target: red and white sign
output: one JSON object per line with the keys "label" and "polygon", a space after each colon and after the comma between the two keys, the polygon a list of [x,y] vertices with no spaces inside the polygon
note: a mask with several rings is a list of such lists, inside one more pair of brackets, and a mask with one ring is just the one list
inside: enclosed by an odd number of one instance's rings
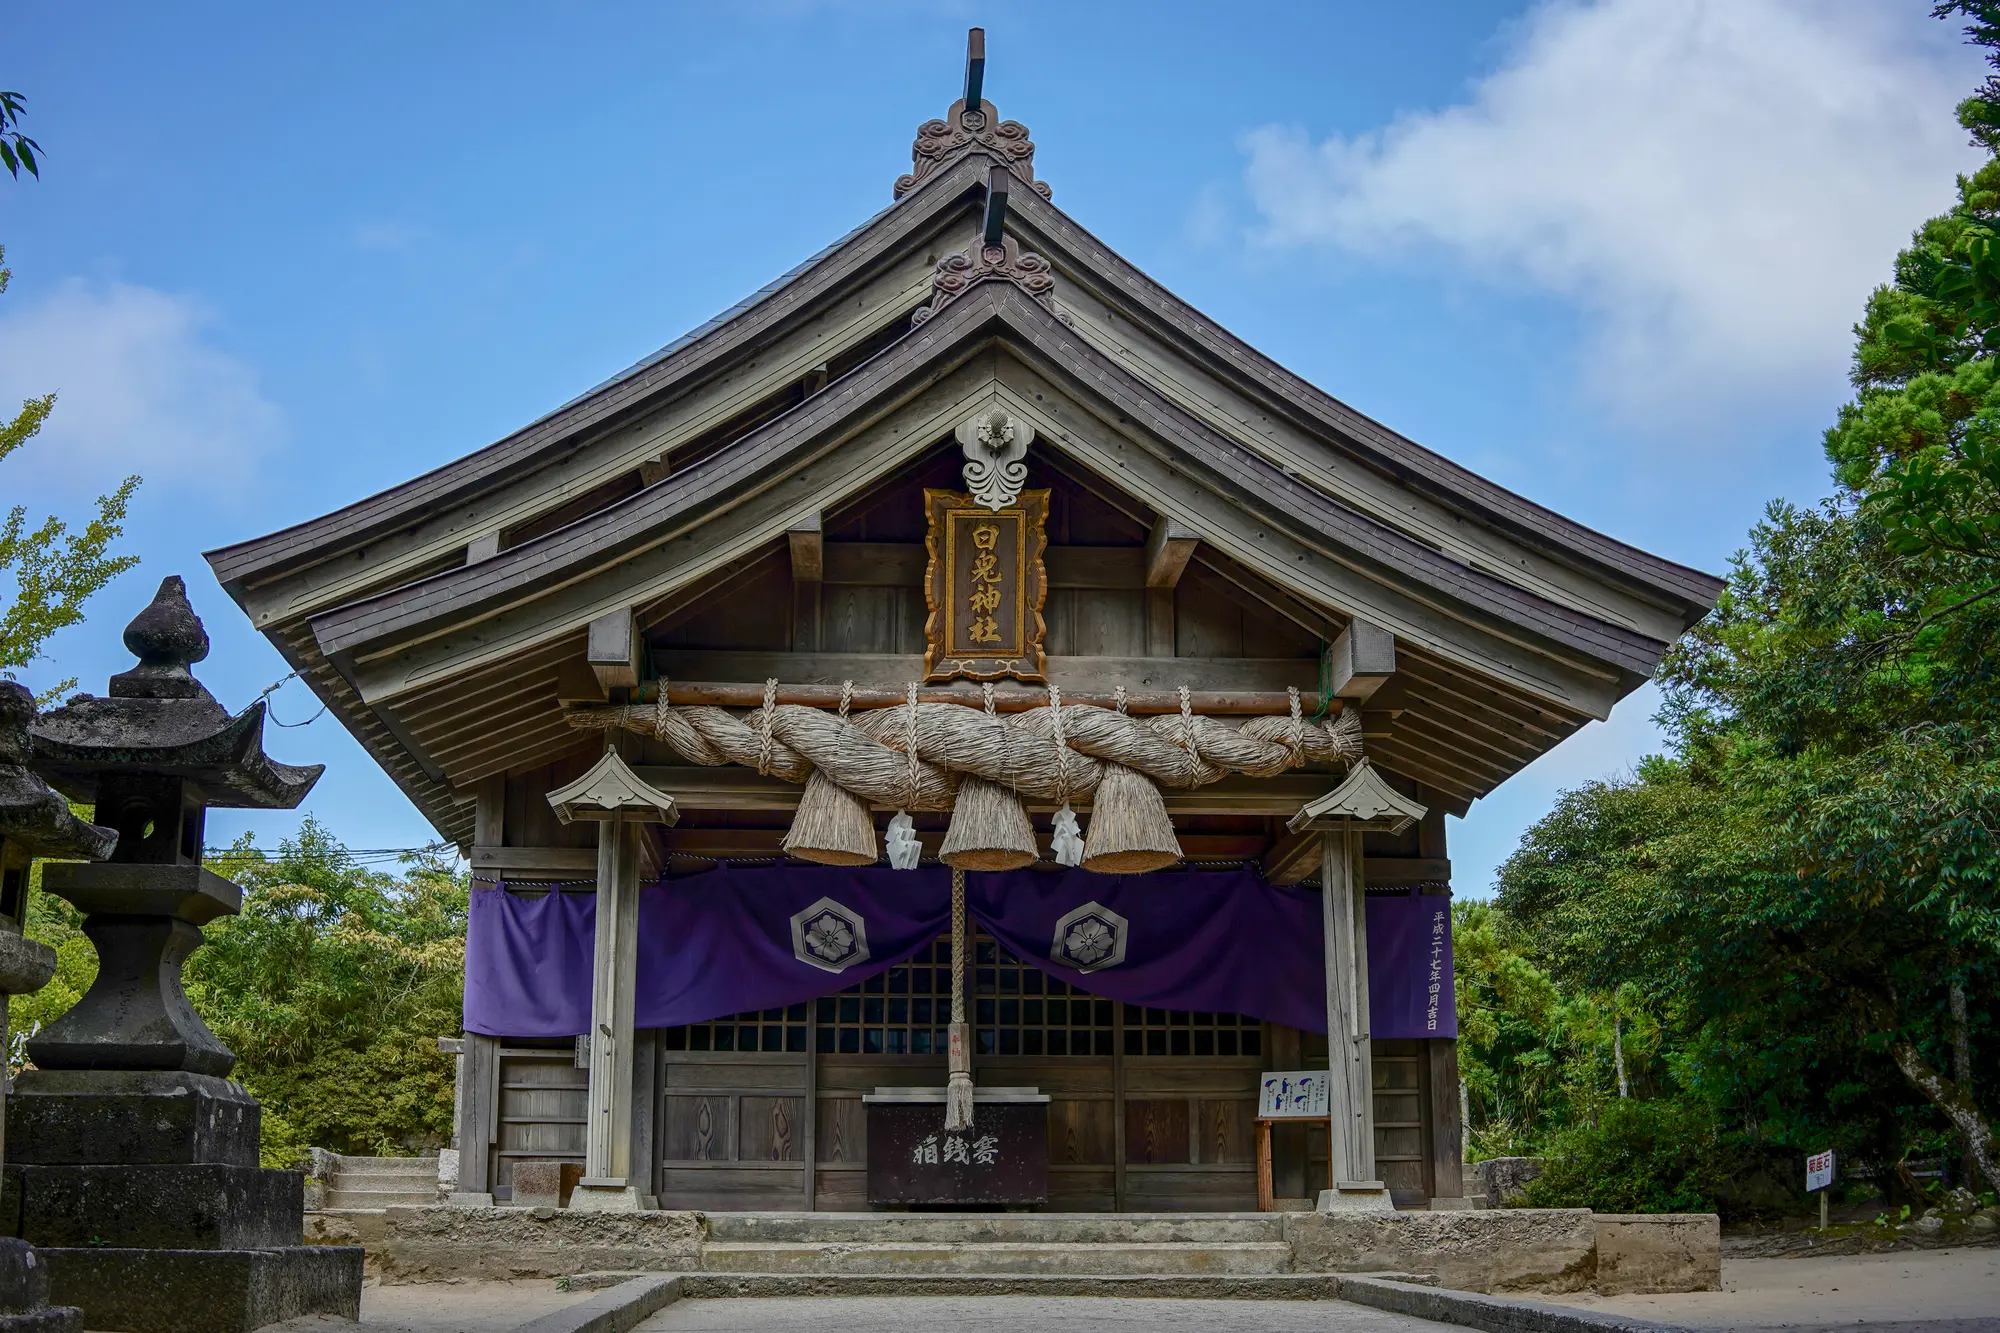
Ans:
{"label": "red and white sign", "polygon": [[1808,1156],[1807,1163],[1806,1188],[1808,1192],[1815,1192],[1830,1187],[1834,1178],[1834,1154],[1832,1150]]}

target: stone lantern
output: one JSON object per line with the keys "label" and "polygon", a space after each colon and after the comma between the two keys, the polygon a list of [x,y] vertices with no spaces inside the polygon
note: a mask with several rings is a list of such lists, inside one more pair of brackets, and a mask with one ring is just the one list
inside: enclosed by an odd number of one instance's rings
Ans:
{"label": "stone lantern", "polygon": [[303,1176],[259,1167],[260,1106],[229,1074],[235,1059],[195,1013],[182,988],[180,965],[202,943],[203,924],[241,909],[241,889],[201,865],[205,811],[212,807],[293,809],[323,769],[278,764],[262,752],[262,702],[232,717],[191,674],[210,646],[179,577],[169,577],[123,635],[139,664],[111,678],[108,697],[77,696],[29,724],[33,766],[59,791],[94,808],[118,839],[108,862],[46,864],[42,886],[79,908],[99,958],[99,976],[80,1002],[26,1043],[35,1069],[23,1073],[9,1102],[16,1138],[7,1174],[7,1219],[45,1255],[56,1299],[81,1306],[92,1329],[241,1331],[311,1312],[357,1317],[363,1258],[359,1248],[302,1246]]}
{"label": "stone lantern", "polygon": [[[63,797],[49,788],[30,768],[30,744],[27,727],[36,712],[31,694],[16,682],[0,681],[0,1051],[8,1047],[7,1006],[13,996],[37,991],[51,979],[58,961],[52,947],[26,937],[31,867],[36,858],[59,857],[101,861],[110,855],[116,843],[115,831],[78,820]],[[27,1240],[0,1237],[0,1330],[33,1328],[38,1333],[72,1333],[82,1327],[82,1313],[77,1307],[51,1308],[48,1303],[49,1281],[46,1262]],[[5,1157],[5,1109],[0,1107],[0,1161]]]}

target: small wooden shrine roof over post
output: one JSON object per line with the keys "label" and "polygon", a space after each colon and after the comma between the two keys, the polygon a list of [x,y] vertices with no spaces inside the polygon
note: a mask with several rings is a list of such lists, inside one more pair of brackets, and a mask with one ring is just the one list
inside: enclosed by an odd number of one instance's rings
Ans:
{"label": "small wooden shrine roof over post", "polygon": [[[208,552],[215,576],[445,838],[471,845],[480,783],[589,746],[566,706],[644,703],[668,677],[673,702],[757,707],[772,677],[788,701],[861,707],[899,702],[924,665],[906,646],[827,648],[827,589],[922,586],[922,546],[828,534],[887,490],[936,473],[979,413],[1000,412],[1033,433],[1032,467],[1140,537],[1126,545],[1051,540],[1045,566],[1052,595],[1119,593],[1147,606],[1144,653],[1051,639],[1045,675],[1069,697],[1171,712],[1184,686],[1209,715],[1264,713],[1298,689],[1316,717],[1357,710],[1373,763],[1425,787],[1428,802],[1456,814],[1647,680],[1670,643],[1714,604],[1720,581],[1588,529],[1450,462],[1293,375],[1163,289],[1055,205],[1027,129],[986,101],[983,40],[969,48],[962,97],[920,128],[890,206],[744,301],[510,436],[395,487],[287,529]],[[1195,582],[1320,647],[1272,657],[1216,652],[1174,627],[1175,599]],[[797,787],[745,769],[661,769],[640,764],[634,773],[689,810],[795,803]],[[796,614],[781,644],[703,646],[675,627],[787,584]],[[1328,785],[1273,777],[1166,793],[1168,808],[1289,814]],[[963,682],[925,688],[974,703],[981,692]],[[1007,685],[995,706],[1027,706]]]}

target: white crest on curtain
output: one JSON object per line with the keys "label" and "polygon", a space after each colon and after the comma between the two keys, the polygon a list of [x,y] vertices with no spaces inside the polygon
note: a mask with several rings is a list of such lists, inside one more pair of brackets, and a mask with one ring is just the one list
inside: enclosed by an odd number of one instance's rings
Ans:
{"label": "white crest on curtain", "polygon": [[829,897],[824,897],[793,916],[790,922],[795,957],[803,963],[828,972],[839,973],[866,961],[870,955],[866,937],[865,919],[858,913]]}
{"label": "white crest on curtain", "polygon": [[1089,973],[1119,965],[1125,960],[1128,931],[1128,919],[1092,900],[1059,918],[1055,925],[1050,956],[1053,961],[1080,972]]}

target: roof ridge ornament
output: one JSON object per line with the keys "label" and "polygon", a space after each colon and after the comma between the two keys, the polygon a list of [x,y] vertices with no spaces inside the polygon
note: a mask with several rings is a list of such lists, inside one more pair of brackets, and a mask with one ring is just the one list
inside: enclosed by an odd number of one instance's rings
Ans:
{"label": "roof ridge ornament", "polygon": [[1050,186],[1034,178],[1034,147],[1027,128],[1019,122],[1001,119],[994,105],[981,97],[985,61],[983,27],[968,31],[968,50],[964,92],[942,118],[929,119],[920,126],[912,148],[913,169],[896,180],[893,197],[899,200],[959,156],[977,150],[993,156],[1045,199],[1053,198]]}
{"label": "roof ridge ornament", "polygon": [[911,322],[912,328],[920,326],[977,283],[990,279],[1010,281],[1054,313],[1052,265],[1042,255],[1022,250],[1016,238],[1004,235],[998,244],[988,244],[981,237],[964,251],[950,254],[937,263],[932,280],[931,301],[914,312]]}

